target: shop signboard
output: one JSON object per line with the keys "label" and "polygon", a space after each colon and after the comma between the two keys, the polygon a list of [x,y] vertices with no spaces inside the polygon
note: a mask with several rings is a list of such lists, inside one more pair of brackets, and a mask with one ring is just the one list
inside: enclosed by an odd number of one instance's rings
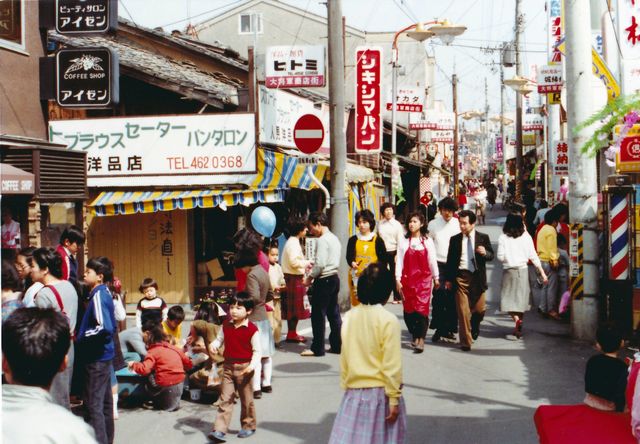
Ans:
{"label": "shop signboard", "polygon": [[296,88],[325,87],[325,47],[321,45],[300,45],[298,46],[271,46],[266,48],[265,84],[267,88]]}
{"label": "shop signboard", "polygon": [[119,64],[116,56],[109,48],[81,48],[77,49],[61,49],[56,54],[56,102],[62,107],[85,108],[104,108],[118,103],[119,97]]}
{"label": "shop signboard", "polygon": [[[297,148],[294,138],[294,128],[296,123],[303,115],[312,114],[316,116],[321,120],[324,130],[324,136],[319,153],[329,154],[330,141],[329,130],[330,126],[329,115],[329,107],[324,107],[319,110],[315,108],[312,101],[286,91],[271,89],[261,86],[259,90],[260,98],[259,103],[260,111],[259,115],[260,123],[260,143],[262,143],[284,148]],[[345,118],[346,123],[349,118]]]}
{"label": "shop signboard", "polygon": [[[406,87],[399,87],[397,91],[396,108],[398,112],[423,112],[423,104],[425,100],[425,93],[424,88],[416,87]],[[389,90],[387,95],[388,99],[386,106],[386,110],[392,110],[393,91]]]}
{"label": "shop signboard", "polygon": [[103,33],[113,29],[117,26],[117,20],[112,20],[118,16],[116,0],[55,0],[55,30],[61,34],[88,34]]}
{"label": "shop signboard", "polygon": [[256,173],[256,157],[254,115],[249,113],[161,116],[66,120],[49,121],[49,138],[51,142],[63,144],[70,150],[87,152],[87,185],[93,187],[208,185],[243,183],[242,175]]}
{"label": "shop signboard", "polygon": [[557,46],[563,37],[563,0],[549,0],[549,23],[547,28],[549,33],[548,40],[550,46],[548,50],[551,55],[550,58],[550,64],[562,64],[562,54]]}
{"label": "shop signboard", "polygon": [[496,161],[501,162],[503,161],[504,157],[504,148],[503,141],[502,137],[497,137],[496,140],[495,155]]}
{"label": "shop signboard", "polygon": [[438,112],[434,110],[427,110],[422,113],[411,113],[409,116],[409,128],[412,129],[446,130],[453,130],[455,125],[455,114],[452,112]]}
{"label": "shop signboard", "polygon": [[552,147],[553,147],[552,151],[553,167],[554,174],[561,176],[567,176],[569,167],[568,148],[568,144],[566,140],[558,140],[553,143]]}
{"label": "shop signboard", "polygon": [[537,82],[538,86],[537,87],[538,93],[545,93],[560,92],[563,86],[562,67],[561,65],[547,65],[539,67],[538,71]]}
{"label": "shop signboard", "polygon": [[525,114],[523,117],[523,122],[522,127],[523,131],[539,131],[544,129],[544,120],[542,116],[538,114]]}
{"label": "shop signboard", "polygon": [[436,142],[453,143],[453,131],[447,130],[436,130],[431,132],[431,142]]}
{"label": "shop signboard", "polygon": [[640,172],[640,136],[636,135],[626,137],[621,141],[619,153],[617,157],[616,168],[617,172],[631,172],[635,173]]}
{"label": "shop signboard", "polygon": [[382,98],[381,87],[382,77],[383,51],[381,47],[374,47],[358,46],[356,50],[355,62],[356,66],[355,79],[356,83],[355,128],[355,152],[359,154],[376,154],[381,152],[383,140],[382,134],[383,128],[381,109]]}

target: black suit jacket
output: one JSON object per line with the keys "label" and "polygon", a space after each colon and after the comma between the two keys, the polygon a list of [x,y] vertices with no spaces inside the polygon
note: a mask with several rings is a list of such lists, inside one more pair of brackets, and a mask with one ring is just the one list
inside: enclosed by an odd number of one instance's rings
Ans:
{"label": "black suit jacket", "polygon": [[[481,286],[483,292],[488,288],[486,276],[486,262],[493,260],[494,255],[489,236],[481,232],[475,231],[475,245],[474,250],[479,246],[483,246],[486,251],[486,255],[482,256],[476,252],[475,257],[476,270],[473,275]],[[458,273],[461,257],[463,234],[459,233],[451,238],[449,245],[446,268],[446,280],[455,284],[455,279]]]}

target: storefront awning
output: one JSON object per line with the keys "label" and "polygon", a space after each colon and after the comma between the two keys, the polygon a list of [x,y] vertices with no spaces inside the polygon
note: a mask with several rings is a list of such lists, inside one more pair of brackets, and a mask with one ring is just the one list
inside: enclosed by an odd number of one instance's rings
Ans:
{"label": "storefront awning", "polygon": [[34,195],[35,189],[34,174],[28,172],[5,163],[0,163],[1,194],[6,195]]}
{"label": "storefront awning", "polygon": [[93,215],[98,216],[129,215],[139,213],[151,213],[159,211],[170,211],[178,209],[209,208],[219,207],[223,209],[235,205],[243,205],[247,206],[257,203],[271,203],[284,201],[286,189],[265,189],[261,190],[199,190],[177,191],[113,191],[103,192],[89,205]]}
{"label": "storefront awning", "polygon": [[310,174],[315,175],[321,182],[329,165],[322,164],[308,165],[302,164],[298,156],[264,149],[260,149],[258,153],[258,173],[251,187],[254,189],[279,189],[298,188],[306,190],[318,187],[311,178]]}

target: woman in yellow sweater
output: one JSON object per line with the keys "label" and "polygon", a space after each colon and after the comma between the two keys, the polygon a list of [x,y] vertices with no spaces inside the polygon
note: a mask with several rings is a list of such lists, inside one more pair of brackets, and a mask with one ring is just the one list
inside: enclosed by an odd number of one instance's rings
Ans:
{"label": "woman in yellow sweater", "polygon": [[384,264],[375,263],[368,266],[360,276],[357,287],[360,304],[349,311],[345,317],[342,326],[341,385],[346,391],[334,423],[329,444],[401,444],[406,442],[406,409],[401,395],[402,375],[400,328],[397,317],[383,307],[390,294],[392,282],[389,272]]}

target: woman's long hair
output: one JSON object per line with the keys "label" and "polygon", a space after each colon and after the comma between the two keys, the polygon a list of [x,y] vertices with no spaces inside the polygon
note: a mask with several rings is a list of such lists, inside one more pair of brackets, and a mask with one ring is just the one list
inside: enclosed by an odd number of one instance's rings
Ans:
{"label": "woman's long hair", "polygon": [[525,230],[523,218],[520,214],[514,213],[508,213],[505,223],[503,227],[503,233],[512,238],[519,238],[523,234]]}

